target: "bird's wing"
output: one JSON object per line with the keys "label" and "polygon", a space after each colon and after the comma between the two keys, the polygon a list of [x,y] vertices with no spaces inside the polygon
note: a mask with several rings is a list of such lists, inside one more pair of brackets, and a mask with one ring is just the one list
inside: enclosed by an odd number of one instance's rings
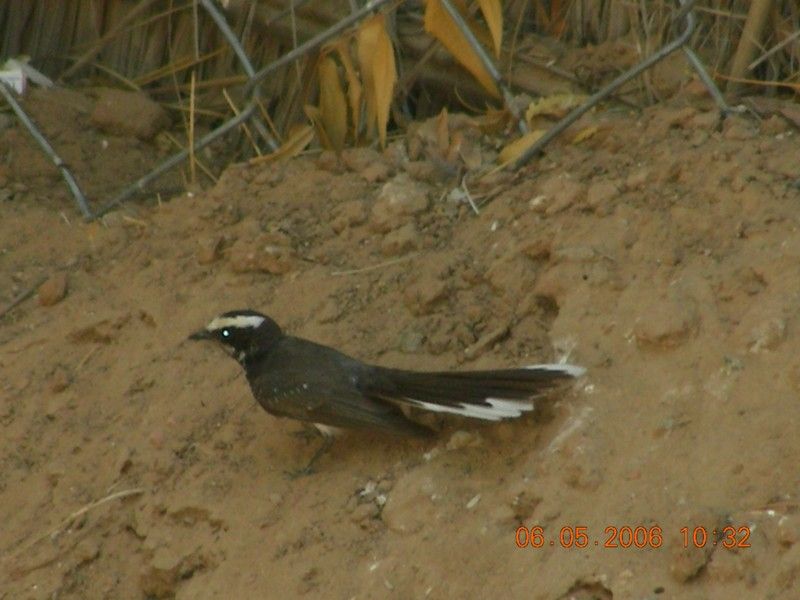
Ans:
{"label": "bird's wing", "polygon": [[247,376],[257,401],[269,412],[280,416],[337,427],[354,428],[377,428],[396,433],[423,434],[427,429],[408,420],[397,407],[365,396],[360,389],[360,381],[370,376],[371,367],[330,348],[297,338],[287,337]]}

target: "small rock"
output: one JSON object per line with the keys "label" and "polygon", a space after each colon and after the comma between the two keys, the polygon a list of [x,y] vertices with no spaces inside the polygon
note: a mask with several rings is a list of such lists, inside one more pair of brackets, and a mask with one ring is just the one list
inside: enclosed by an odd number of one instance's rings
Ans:
{"label": "small rock", "polygon": [[426,160],[421,160],[417,161],[408,161],[403,166],[406,172],[415,180],[432,184],[439,185],[444,181],[450,179],[452,175],[449,175],[439,168],[433,162]]}
{"label": "small rock", "polygon": [[200,246],[196,254],[198,263],[202,265],[207,265],[212,263],[219,259],[222,247],[223,239],[220,235],[216,237],[204,240],[200,242]]}
{"label": "small rock", "polygon": [[727,118],[723,124],[723,136],[726,140],[739,141],[745,141],[753,139],[757,134],[757,132],[752,124],[747,120],[742,117],[732,115]]}
{"label": "small rock", "polygon": [[57,367],[49,378],[48,385],[49,388],[52,393],[59,393],[65,390],[71,383],[71,378],[67,370],[62,367]]}
{"label": "small rock", "polygon": [[[721,531],[724,525],[722,516],[716,511],[708,508],[692,508],[681,511],[681,518],[677,522],[685,524],[689,527],[687,547],[684,547],[683,535],[676,532],[669,537],[665,532],[664,547],[672,546],[670,551],[669,570],[673,578],[680,583],[686,583],[699,574],[702,569],[708,564],[715,547],[712,542],[711,535],[714,530]],[[694,527],[702,527],[706,530],[707,542],[704,547],[696,547],[693,542]]]}
{"label": "small rock", "polygon": [[639,344],[645,346],[654,346],[664,348],[673,348],[684,342],[695,330],[697,323],[696,315],[689,304],[672,299],[656,301],[642,312],[640,317],[634,327],[634,336]]}
{"label": "small rock", "polygon": [[430,273],[426,273],[421,276],[413,283],[406,288],[403,298],[406,306],[412,314],[419,316],[429,314],[434,310],[437,305],[445,300],[450,295],[450,290],[445,279],[440,277],[436,277]]}
{"label": "small rock", "polygon": [[413,223],[407,223],[398,229],[390,232],[384,237],[381,243],[381,251],[386,256],[398,256],[410,251],[418,248],[420,244],[419,236]]}
{"label": "small rock", "polygon": [[361,170],[359,174],[368,182],[371,183],[382,182],[387,180],[391,174],[391,170],[389,166],[382,162],[375,162]]}
{"label": "small rock", "polygon": [[232,269],[236,272],[256,272],[260,271],[278,275],[288,273],[294,266],[294,260],[292,251],[290,247],[283,245],[284,241],[266,233],[255,240],[238,240],[230,249],[229,258]]}
{"label": "small rock", "polygon": [[720,115],[718,111],[709,111],[707,112],[701,112],[692,117],[689,126],[692,128],[704,130],[715,130],[720,123]]}
{"label": "small rock", "polygon": [[464,349],[464,354],[467,359],[473,359],[478,357],[491,348],[496,343],[508,336],[509,330],[508,323],[488,332],[479,338],[476,342]]}
{"label": "small rock", "polygon": [[363,528],[369,527],[369,522],[375,519],[379,516],[380,510],[376,503],[372,501],[370,501],[357,505],[350,515],[351,520]]}
{"label": "small rock", "polygon": [[586,185],[563,177],[553,177],[542,184],[541,192],[545,197],[543,211],[546,215],[551,216],[567,209],[575,204],[582,202],[586,196]]}
{"label": "small rock", "polygon": [[609,181],[599,181],[590,186],[587,193],[587,204],[591,209],[596,210],[600,207],[608,204],[614,199],[619,197],[620,191],[617,185]]}
{"label": "small rock", "polygon": [[316,167],[321,170],[331,172],[338,172],[340,169],[340,162],[338,157],[334,151],[328,150],[323,150],[315,162]]}
{"label": "small rock", "polygon": [[789,129],[788,123],[782,118],[777,115],[772,115],[760,123],[760,130],[762,134],[769,135],[777,135],[783,133]]}
{"label": "small rock", "polygon": [[687,140],[688,145],[694,148],[700,147],[707,142],[711,138],[707,131],[703,130],[695,130],[690,136]]}
{"label": "small rock", "polygon": [[491,506],[489,514],[489,520],[503,529],[514,529],[522,523],[522,520],[517,517],[513,508],[506,504]]}
{"label": "small rock", "polygon": [[322,324],[332,323],[339,319],[344,312],[344,308],[333,298],[329,298],[316,313],[317,321]]}
{"label": "small rock", "polygon": [[651,178],[651,171],[649,168],[645,167],[632,172],[625,180],[625,189],[633,191],[642,189],[647,185]]}
{"label": "small rock", "polygon": [[106,88],[101,90],[94,109],[90,117],[92,125],[102,130],[115,135],[132,135],[143,140],[150,140],[170,123],[167,113],[160,105],[153,101],[144,93]]}
{"label": "small rock", "polygon": [[477,494],[471,498],[466,504],[465,507],[467,510],[471,510],[475,508],[478,504],[481,498],[481,494]]}
{"label": "small rock", "polygon": [[115,320],[104,319],[92,324],[72,331],[67,337],[74,343],[109,344],[117,337],[120,329],[128,322],[131,315],[127,314]]}
{"label": "small rock", "polygon": [[45,306],[51,306],[56,304],[62,300],[66,295],[68,286],[68,281],[65,273],[59,273],[53,275],[38,288],[38,300],[40,305]]}
{"label": "small rock", "polygon": [[603,474],[600,468],[580,463],[571,463],[561,470],[565,484],[572,488],[586,492],[592,492],[598,489],[604,480]]}
{"label": "small rock", "polygon": [[280,246],[265,245],[261,249],[260,257],[258,261],[258,269],[272,274],[279,275],[289,272],[293,267],[293,261],[290,249]]}
{"label": "small rock", "polygon": [[779,318],[775,318],[764,321],[751,330],[749,351],[755,353],[763,352],[773,350],[783,341],[786,339],[786,320]]}
{"label": "small rock", "polygon": [[458,430],[452,434],[446,445],[446,449],[449,451],[459,450],[465,448],[471,448],[483,446],[483,439],[479,433],[474,431]]}
{"label": "small rock", "polygon": [[401,334],[400,338],[399,347],[402,352],[409,354],[416,354],[422,346],[425,340],[424,334],[415,330],[407,330]]}
{"label": "small rock", "polygon": [[711,554],[714,547],[709,543],[704,547],[695,547],[690,539],[688,547],[678,547],[673,551],[669,566],[670,573],[675,580],[680,583],[686,583],[694,577],[706,566],[710,559]]}
{"label": "small rock", "polygon": [[541,238],[535,238],[524,242],[517,248],[530,259],[539,261],[548,259],[551,255],[552,239],[543,237]]}
{"label": "small rock", "polygon": [[168,548],[159,548],[154,555],[149,566],[145,568],[140,577],[140,585],[142,592],[149,597],[162,598],[173,597],[176,590],[181,562],[181,556]]}
{"label": "small rock", "polygon": [[696,108],[690,106],[686,106],[681,108],[666,109],[663,114],[663,119],[668,128],[686,128],[698,112]]}
{"label": "small rock", "polygon": [[[262,165],[252,178],[252,184],[256,187],[263,187],[274,186],[283,181],[285,174],[285,165],[273,163],[273,164]],[[238,180],[243,181],[244,178],[240,176]]]}
{"label": "small rock", "polygon": [[353,200],[341,203],[335,211],[335,216],[330,225],[336,233],[341,233],[344,229],[364,223],[367,217],[366,209],[363,202],[359,200]]}
{"label": "small rock", "polygon": [[362,173],[371,166],[377,164],[381,164],[383,160],[382,156],[374,149],[367,147],[357,147],[344,149],[341,154],[341,159],[344,165],[350,170],[355,172]]}
{"label": "small rock", "polygon": [[164,445],[166,438],[164,431],[161,429],[154,429],[148,437],[151,444],[155,449],[160,450]]}
{"label": "small rock", "polygon": [[403,173],[396,176],[384,185],[372,209],[371,222],[373,229],[377,232],[383,233],[393,230],[408,221],[407,217],[427,210],[429,206],[428,187],[411,179],[408,175]]}
{"label": "small rock", "polygon": [[777,541],[783,546],[787,548],[797,544],[800,539],[800,517],[796,514],[787,514],[780,516],[777,525]]}
{"label": "small rock", "polygon": [[100,547],[98,542],[90,538],[86,538],[77,544],[71,553],[71,557],[75,559],[77,563],[83,565],[96,559],[100,553]]}
{"label": "small rock", "polygon": [[396,533],[409,534],[417,532],[436,520],[435,514],[436,508],[433,500],[437,497],[435,485],[431,477],[420,470],[416,470],[408,473],[397,482],[381,513],[381,518],[388,528]]}

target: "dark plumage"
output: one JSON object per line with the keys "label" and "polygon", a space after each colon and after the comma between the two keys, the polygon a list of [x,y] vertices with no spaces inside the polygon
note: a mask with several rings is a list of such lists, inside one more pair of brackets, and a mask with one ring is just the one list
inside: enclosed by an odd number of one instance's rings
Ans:
{"label": "dark plumage", "polygon": [[330,434],[329,428],[367,428],[398,434],[424,435],[430,433],[427,428],[406,418],[400,407],[404,405],[434,412],[449,413],[493,421],[517,417],[533,408],[534,397],[583,374],[584,369],[572,365],[550,364],[510,369],[460,372],[416,372],[369,365],[324,345],[284,334],[279,326],[270,318],[251,310],[240,310],[223,313],[190,339],[212,339],[224,344],[243,367],[255,398],[266,411],[274,415],[313,423],[325,434]]}

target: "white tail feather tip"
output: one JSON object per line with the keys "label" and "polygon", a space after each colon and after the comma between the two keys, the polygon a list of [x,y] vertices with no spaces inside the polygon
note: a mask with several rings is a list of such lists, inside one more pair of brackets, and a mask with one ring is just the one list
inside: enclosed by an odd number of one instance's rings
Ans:
{"label": "white tail feather tip", "polygon": [[488,406],[484,406],[472,404],[446,405],[425,402],[408,398],[408,402],[417,407],[434,412],[446,413],[492,421],[498,421],[505,418],[516,418],[521,416],[523,411],[532,411],[534,407],[532,401],[522,401],[490,398],[486,399]]}
{"label": "white tail feather tip", "polygon": [[522,368],[533,370],[534,369],[561,372],[576,378],[583,376],[586,372],[585,368],[576,365],[566,364],[535,364],[526,366]]}

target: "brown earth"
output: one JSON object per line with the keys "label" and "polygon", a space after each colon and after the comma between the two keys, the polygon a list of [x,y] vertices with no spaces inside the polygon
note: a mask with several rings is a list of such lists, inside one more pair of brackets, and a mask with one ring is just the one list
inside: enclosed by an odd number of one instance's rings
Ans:
{"label": "brown earth", "polygon": [[[45,276],[52,277],[40,294],[12,309],[0,323],[0,598],[384,598],[796,598],[800,584],[800,479],[798,473],[800,406],[800,261],[798,136],[782,120],[731,117],[719,129],[716,114],[688,96],[638,114],[609,110],[583,120],[589,139],[572,144],[568,134],[525,172],[466,183],[481,212],[478,216],[458,197],[439,162],[425,159],[424,137],[397,140],[388,151],[350,150],[341,163],[327,153],[273,165],[231,167],[213,190],[155,205],[130,205],[93,224],[82,224],[57,177],[42,176],[28,163],[33,152],[21,130],[4,138],[0,232],[0,308]],[[499,367],[562,359],[587,366],[588,374],[568,393],[543,404],[539,416],[491,426],[449,419],[435,442],[352,434],[338,441],[311,476],[293,479],[285,473],[305,463],[320,442],[299,436],[302,426],[270,417],[255,404],[237,364],[211,345],[186,343],[185,337],[220,311],[245,307],[264,310],[290,331],[380,364],[419,369]],[[648,547],[606,548],[606,527],[646,527]],[[144,172],[122,156],[103,170],[110,186]],[[519,549],[514,538],[519,525],[543,527],[545,547]],[[683,549],[681,527],[708,529],[705,549]],[[558,534],[577,527],[586,527],[588,548],[563,548]],[[712,546],[712,530],[727,526],[749,547]],[[494,154],[487,141],[465,125],[473,154],[485,161]],[[146,143],[116,137],[111,143],[146,157]],[[98,134],[77,127],[60,139]],[[84,182],[97,166],[85,164]]]}

